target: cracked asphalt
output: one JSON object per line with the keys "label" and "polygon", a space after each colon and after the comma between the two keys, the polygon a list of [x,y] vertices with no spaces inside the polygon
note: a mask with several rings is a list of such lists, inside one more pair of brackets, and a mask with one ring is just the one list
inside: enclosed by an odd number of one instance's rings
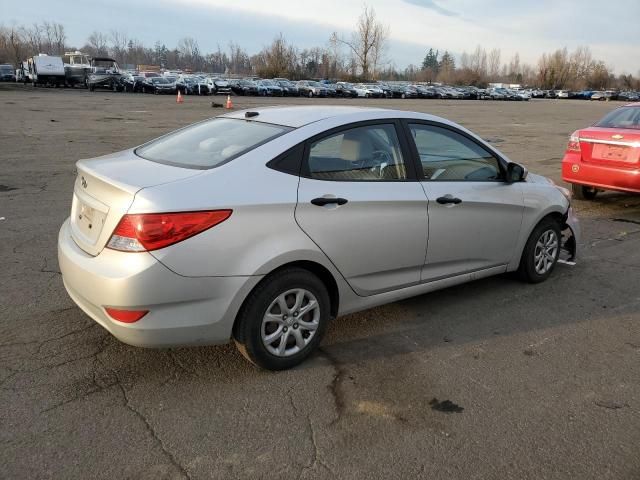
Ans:
{"label": "cracked asphalt", "polygon": [[[224,479],[378,479],[639,479],[640,470],[640,197],[607,192],[592,203],[574,201],[585,231],[576,267],[559,266],[547,283],[526,286],[508,275],[490,278],[341,318],[333,322],[319,352],[297,369],[279,373],[260,371],[248,364],[231,345],[189,349],[147,350],[121,344],[75,307],[64,291],[56,260],[57,230],[69,213],[76,160],[130,147],[186,124],[220,113],[210,107],[211,98],[187,97],[181,106],[171,97],[47,89],[2,85],[0,89],[0,259],[0,477],[14,479],[159,478]],[[236,107],[281,103],[355,103],[430,112],[453,119],[491,140],[513,159],[558,181],[566,137],[574,130],[598,119],[615,104],[549,100],[525,103],[460,101],[259,99],[235,98]]]}

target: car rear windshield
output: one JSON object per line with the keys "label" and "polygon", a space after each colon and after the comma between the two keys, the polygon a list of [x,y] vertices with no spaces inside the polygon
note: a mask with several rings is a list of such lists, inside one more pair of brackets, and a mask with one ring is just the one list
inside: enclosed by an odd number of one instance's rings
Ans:
{"label": "car rear windshield", "polygon": [[144,159],[186,168],[207,169],[213,168],[231,160],[291,130],[290,127],[237,119],[221,118],[216,118],[187,127],[148,143],[136,149],[135,153]]}
{"label": "car rear windshield", "polygon": [[594,125],[598,127],[611,128],[640,129],[640,107],[623,107],[615,110],[606,115],[606,116]]}

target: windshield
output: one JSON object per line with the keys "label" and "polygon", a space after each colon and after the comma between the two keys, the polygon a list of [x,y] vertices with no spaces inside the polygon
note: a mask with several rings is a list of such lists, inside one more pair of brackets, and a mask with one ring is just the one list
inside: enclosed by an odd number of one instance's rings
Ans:
{"label": "windshield", "polygon": [[640,129],[640,107],[623,107],[615,110],[606,115],[605,117],[595,124],[596,127],[611,128]]}
{"label": "windshield", "polygon": [[13,69],[11,66],[7,65],[0,65],[0,72],[7,73],[13,73]]}
{"label": "windshield", "polygon": [[138,148],[135,152],[138,156],[148,160],[189,168],[207,169],[216,167],[241,155],[256,147],[292,130],[288,127],[251,121],[225,118],[215,118],[183,129],[160,138]]}
{"label": "windshield", "polygon": [[160,77],[153,77],[152,79],[151,77],[151,82],[155,84],[165,84],[169,83],[167,79]]}

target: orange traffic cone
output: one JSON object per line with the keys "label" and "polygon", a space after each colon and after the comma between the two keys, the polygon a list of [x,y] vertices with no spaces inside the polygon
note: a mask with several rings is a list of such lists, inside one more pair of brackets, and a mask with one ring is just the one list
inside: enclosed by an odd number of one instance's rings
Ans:
{"label": "orange traffic cone", "polygon": [[183,98],[179,89],[177,93],[176,103],[178,103],[179,104],[184,102]]}
{"label": "orange traffic cone", "polygon": [[230,94],[228,95],[226,103],[226,109],[233,109],[233,105]]}

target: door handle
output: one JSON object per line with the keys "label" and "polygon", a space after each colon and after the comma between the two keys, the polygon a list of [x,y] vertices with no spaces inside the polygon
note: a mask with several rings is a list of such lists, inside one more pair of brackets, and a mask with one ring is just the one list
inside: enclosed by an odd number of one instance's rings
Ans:
{"label": "door handle", "polygon": [[455,205],[459,204],[463,201],[462,200],[456,197],[452,197],[451,195],[445,195],[447,196],[443,196],[436,199],[437,203],[442,204],[455,204]]}
{"label": "door handle", "polygon": [[311,200],[311,204],[318,206],[324,206],[330,204],[344,205],[349,201],[344,198],[328,197],[319,197]]}

